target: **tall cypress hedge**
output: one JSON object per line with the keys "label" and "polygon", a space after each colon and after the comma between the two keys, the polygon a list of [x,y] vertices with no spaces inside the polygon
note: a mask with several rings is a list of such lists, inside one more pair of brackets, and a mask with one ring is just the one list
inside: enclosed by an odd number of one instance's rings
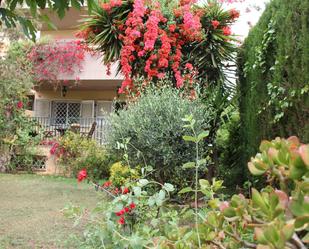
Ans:
{"label": "tall cypress hedge", "polygon": [[268,5],[257,25],[252,29],[239,54],[239,77],[240,103],[242,150],[242,159],[243,165],[247,162],[250,157],[256,153],[261,140],[274,138],[278,136],[283,137],[288,137],[292,135],[296,135],[304,142],[309,143],[309,28],[309,0],[272,0]]}

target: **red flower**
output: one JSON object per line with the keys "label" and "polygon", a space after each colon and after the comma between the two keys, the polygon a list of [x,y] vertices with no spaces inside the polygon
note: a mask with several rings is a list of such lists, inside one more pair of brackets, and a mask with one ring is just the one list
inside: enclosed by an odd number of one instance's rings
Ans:
{"label": "red flower", "polygon": [[125,224],[125,220],[124,217],[122,217],[118,220],[118,224],[123,225]]}
{"label": "red flower", "polygon": [[124,208],[125,213],[127,213],[131,210],[127,207]]}
{"label": "red flower", "polygon": [[133,202],[128,206],[132,209],[136,208],[136,206]]}
{"label": "red flower", "polygon": [[108,181],[104,183],[103,186],[105,188],[107,188],[111,186],[112,184],[112,182],[110,181]]}
{"label": "red flower", "polygon": [[78,181],[79,182],[80,182],[87,178],[87,173],[86,169],[82,169],[78,174],[78,179],[77,177]]}
{"label": "red flower", "polygon": [[189,70],[193,70],[193,67],[191,63],[186,63],[185,66],[185,68]]}
{"label": "red flower", "polygon": [[121,210],[120,211],[115,213],[117,217],[118,216],[123,216],[121,215],[125,214],[125,210],[123,209]]}
{"label": "red flower", "polygon": [[216,20],[213,20],[212,23],[213,28],[216,29],[217,29],[220,24],[220,22]]}
{"label": "red flower", "polygon": [[235,10],[237,9],[231,9],[233,10],[229,10],[231,11],[229,12],[232,19],[236,19],[239,18],[240,14],[239,11]]}
{"label": "red flower", "polygon": [[228,27],[224,27],[222,30],[224,35],[226,36],[230,36],[232,33],[231,28],[227,26]]}
{"label": "red flower", "polygon": [[22,101],[18,101],[17,105],[17,109],[22,109],[23,107],[23,102]]}
{"label": "red flower", "polygon": [[174,24],[170,24],[169,26],[169,30],[170,32],[174,32],[176,29],[176,25]]}
{"label": "red flower", "polygon": [[129,192],[129,190],[126,186],[124,189],[123,187],[122,194],[128,194]]}

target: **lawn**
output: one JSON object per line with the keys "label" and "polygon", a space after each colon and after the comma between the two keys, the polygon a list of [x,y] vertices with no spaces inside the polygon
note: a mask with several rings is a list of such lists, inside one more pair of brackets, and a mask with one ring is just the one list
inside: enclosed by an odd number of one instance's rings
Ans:
{"label": "lawn", "polygon": [[44,176],[24,174],[13,175],[7,174],[0,174],[0,249],[7,248],[70,248],[70,242],[69,237],[78,230],[72,228],[72,222],[63,216],[61,210],[66,204],[70,203],[87,207],[94,207],[96,202],[101,198],[91,187],[85,183],[78,184],[76,180],[59,177]]}

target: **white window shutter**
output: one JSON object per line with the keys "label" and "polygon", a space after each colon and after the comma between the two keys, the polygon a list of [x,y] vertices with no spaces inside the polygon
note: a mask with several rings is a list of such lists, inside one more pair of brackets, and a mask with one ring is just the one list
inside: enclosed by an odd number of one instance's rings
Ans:
{"label": "white window shutter", "polygon": [[93,118],[94,116],[94,101],[82,101],[81,104],[81,117],[84,118]]}
{"label": "white window shutter", "polygon": [[34,113],[35,117],[50,117],[51,111],[51,102],[49,100],[41,99],[35,99]]}
{"label": "white window shutter", "polygon": [[112,101],[97,101],[96,110],[96,117],[103,117],[111,113],[112,111]]}

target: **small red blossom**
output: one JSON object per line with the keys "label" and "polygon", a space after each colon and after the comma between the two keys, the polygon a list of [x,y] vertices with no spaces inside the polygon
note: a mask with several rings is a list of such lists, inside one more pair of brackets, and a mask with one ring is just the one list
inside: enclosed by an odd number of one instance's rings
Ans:
{"label": "small red blossom", "polygon": [[216,29],[217,29],[220,24],[220,22],[216,20],[213,20],[212,23],[213,28]]}
{"label": "small red blossom", "polygon": [[124,225],[125,224],[125,220],[124,217],[121,217],[117,222],[119,223],[117,224]]}
{"label": "small red blossom", "polygon": [[124,189],[123,187],[122,194],[128,194],[129,192],[129,190],[126,186]]}
{"label": "small red blossom", "polygon": [[78,174],[78,178],[77,176],[78,182],[80,182],[87,178],[87,173],[86,169],[82,169]]}
{"label": "small red blossom", "polygon": [[22,109],[23,107],[23,102],[22,101],[18,101],[17,104],[17,109]]}
{"label": "small red blossom", "polygon": [[224,35],[226,36],[230,36],[232,33],[231,28],[227,26],[228,27],[224,27],[222,30]]}
{"label": "small red blossom", "polygon": [[230,15],[233,20],[239,18],[240,16],[240,12],[235,9],[231,9],[229,13],[230,13]]}
{"label": "small red blossom", "polygon": [[104,183],[103,186],[105,188],[107,188],[111,186],[112,184],[112,182],[110,181],[108,181]]}
{"label": "small red blossom", "polygon": [[175,32],[176,28],[176,25],[174,24],[170,24],[169,27],[169,31],[171,32]]}
{"label": "small red blossom", "polygon": [[133,202],[129,205],[130,209],[135,209],[136,207],[135,203],[134,204]]}
{"label": "small red blossom", "polygon": [[130,212],[130,209],[127,207],[126,207],[123,209],[125,212],[126,213]]}
{"label": "small red blossom", "polygon": [[120,210],[120,211],[115,213],[117,217],[118,216],[121,216],[125,214],[125,210],[124,209]]}
{"label": "small red blossom", "polygon": [[193,67],[191,63],[186,63],[185,66],[185,68],[189,70],[193,70]]}

